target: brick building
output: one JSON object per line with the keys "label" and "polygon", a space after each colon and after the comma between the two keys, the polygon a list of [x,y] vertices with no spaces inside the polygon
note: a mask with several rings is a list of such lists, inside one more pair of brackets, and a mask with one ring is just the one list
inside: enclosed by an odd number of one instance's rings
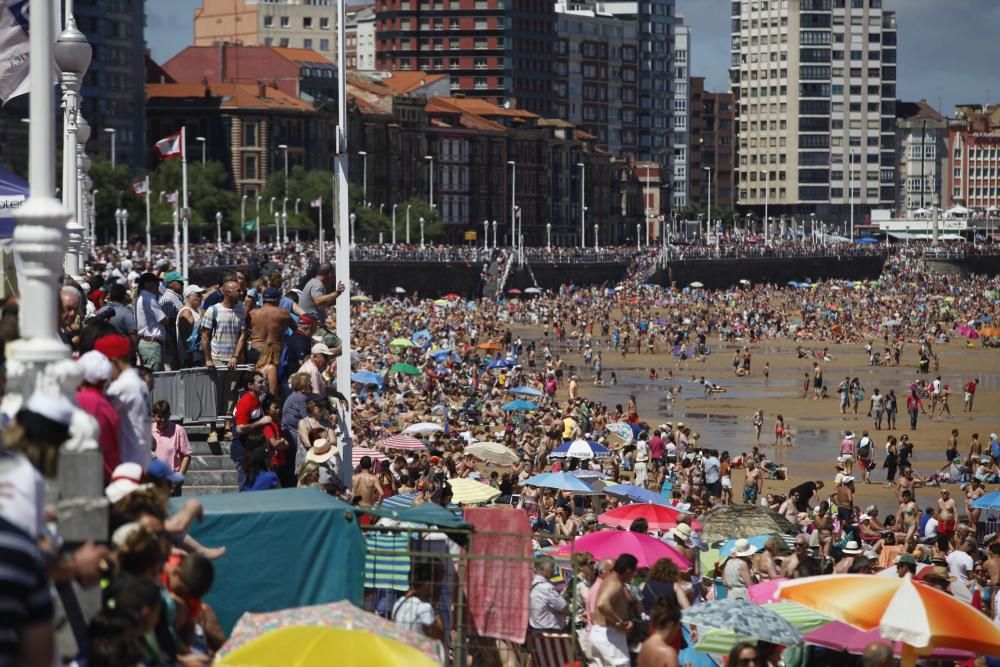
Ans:
{"label": "brick building", "polygon": [[978,211],[987,211],[992,208],[1000,208],[1000,105],[986,106],[964,106],[956,108],[956,119],[948,129],[948,146],[949,164],[945,202],[946,208],[959,205]]}
{"label": "brick building", "polygon": [[690,180],[689,203],[705,208],[708,204],[708,170],[711,170],[712,202],[713,209],[732,209],[735,203],[733,174],[736,161],[734,137],[734,103],[732,94],[705,91],[703,77],[691,77],[690,82]]}

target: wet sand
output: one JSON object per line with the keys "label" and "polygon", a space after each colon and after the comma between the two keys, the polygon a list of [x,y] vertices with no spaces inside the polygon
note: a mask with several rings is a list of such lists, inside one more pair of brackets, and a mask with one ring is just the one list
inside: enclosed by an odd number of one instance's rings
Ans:
{"label": "wet sand", "polygon": [[[872,471],[872,484],[864,485],[856,467],[858,505],[877,504],[884,515],[897,507],[894,490],[885,487],[886,471],[881,467],[888,435],[908,434],[915,447],[912,459],[916,473],[928,477],[946,463],[944,451],[951,429],[959,429],[959,455],[966,456],[972,433],[979,433],[984,449],[988,448],[989,434],[1000,429],[1000,350],[964,347],[964,338],[936,346],[943,384],[950,385],[951,417],[919,417],[916,430],[911,430],[905,404],[909,384],[920,377],[932,381],[936,374],[918,375],[916,344],[905,345],[899,367],[870,367],[863,345],[828,345],[832,361],[820,362],[831,397],[823,400],[802,399],[802,382],[815,359],[798,359],[794,340],[766,340],[751,346],[752,364],[750,377],[736,377],[732,365],[733,352],[747,343],[721,344],[716,337],[707,341],[713,352],[704,363],[689,361],[680,370],[674,357],[667,354],[630,354],[623,360],[619,352],[601,347],[605,381],[614,370],[618,378],[617,386],[592,384],[590,369],[578,373],[582,395],[609,405],[624,404],[635,394],[641,419],[654,426],[667,421],[682,421],[700,434],[699,446],[727,450],[734,457],[750,451],[755,441],[750,417],[757,408],[765,411],[760,450],[770,459],[788,467],[787,480],[766,480],[763,493],[784,493],[791,487],[809,479],[825,480],[825,492],[831,492],[839,446],[845,429],[860,435],[866,429],[875,445],[877,467]],[[876,386],[882,394],[895,389],[900,410],[896,429],[876,431],[868,412],[868,398]],[[836,387],[845,376],[858,377],[867,397],[856,414],[840,415]],[[785,427],[793,432],[793,446],[773,447],[775,416],[784,415]],[[976,377],[980,380],[972,413],[963,413],[963,388],[967,380]],[[702,375],[728,391],[706,397],[698,380]],[[552,350],[580,369],[582,356],[557,344]],[[531,338],[541,343],[540,331],[527,327],[514,327],[514,335],[521,335],[525,345]],[[918,489],[917,499],[922,508],[937,499],[938,489]],[[742,470],[733,471],[734,494],[738,499],[742,489]],[[964,514],[964,495],[954,483],[948,485]],[[667,401],[667,388],[680,385],[683,391],[672,401]],[[649,368],[656,368],[659,380],[648,380]],[[762,374],[765,363],[771,365],[768,382]],[[822,350],[823,344],[811,343],[806,349]],[[564,385],[559,398],[567,397]]]}

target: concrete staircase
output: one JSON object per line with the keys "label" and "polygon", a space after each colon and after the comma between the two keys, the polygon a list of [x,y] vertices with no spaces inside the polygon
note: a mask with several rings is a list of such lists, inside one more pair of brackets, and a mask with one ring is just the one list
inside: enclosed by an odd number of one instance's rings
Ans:
{"label": "concrete staircase", "polygon": [[188,496],[225,493],[238,491],[236,470],[230,456],[230,440],[219,439],[213,442],[209,442],[213,429],[206,425],[194,425],[186,427],[192,449],[192,460],[184,484],[182,494]]}

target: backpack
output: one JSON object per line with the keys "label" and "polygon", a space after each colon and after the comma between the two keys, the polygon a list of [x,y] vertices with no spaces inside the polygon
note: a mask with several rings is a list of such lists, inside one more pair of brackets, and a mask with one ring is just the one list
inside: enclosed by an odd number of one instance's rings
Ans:
{"label": "backpack", "polygon": [[[186,351],[194,355],[199,355],[202,351],[202,339],[201,335],[202,329],[202,320],[198,320],[185,342]],[[212,314],[213,331],[214,329],[215,321],[216,305],[210,307],[208,312]],[[208,317],[207,313],[202,317]]]}
{"label": "backpack", "polygon": [[871,450],[871,442],[870,438],[864,437],[859,443],[858,450],[858,454],[859,458],[867,459],[870,458]]}

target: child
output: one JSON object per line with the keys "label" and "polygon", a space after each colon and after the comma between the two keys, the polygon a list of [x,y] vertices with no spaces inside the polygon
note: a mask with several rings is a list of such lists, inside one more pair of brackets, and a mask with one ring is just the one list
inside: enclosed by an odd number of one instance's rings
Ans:
{"label": "child", "polygon": [[188,554],[174,553],[169,558],[162,571],[161,579],[172,603],[167,605],[168,619],[176,634],[179,644],[178,654],[187,653],[195,639],[195,626],[203,622],[204,605],[201,600],[210,590],[214,580],[214,566],[210,560],[198,554]]}
{"label": "child", "polygon": [[616,374],[613,370],[611,373],[610,383],[612,386],[616,386],[618,381],[617,378]]}

